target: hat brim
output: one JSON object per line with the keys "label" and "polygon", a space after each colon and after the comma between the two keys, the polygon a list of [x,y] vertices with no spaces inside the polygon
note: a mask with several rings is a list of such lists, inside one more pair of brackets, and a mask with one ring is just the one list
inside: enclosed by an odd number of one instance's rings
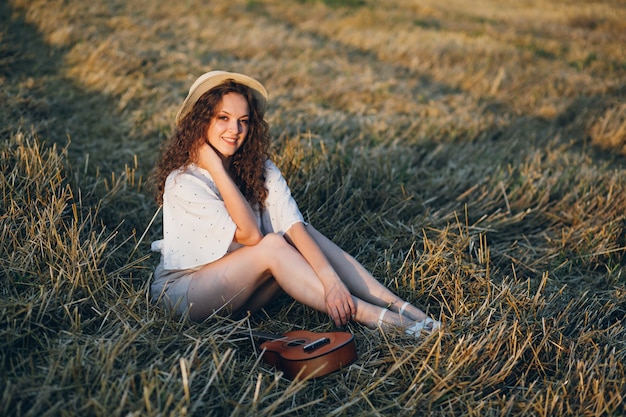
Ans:
{"label": "hat brim", "polygon": [[182,120],[191,110],[195,104],[203,94],[228,80],[231,80],[249,87],[257,100],[261,113],[264,113],[266,108],[268,95],[263,85],[258,81],[246,75],[238,73],[222,71],[211,71],[200,76],[192,85],[187,96],[183,102],[176,115],[175,120],[176,126],[179,126]]}

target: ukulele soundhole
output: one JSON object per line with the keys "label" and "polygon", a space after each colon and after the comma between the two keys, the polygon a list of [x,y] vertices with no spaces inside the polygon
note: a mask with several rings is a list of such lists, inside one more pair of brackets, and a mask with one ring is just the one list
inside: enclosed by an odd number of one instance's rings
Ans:
{"label": "ukulele soundhole", "polygon": [[300,346],[306,343],[306,340],[302,339],[295,339],[290,341],[285,345],[290,348],[291,348]]}

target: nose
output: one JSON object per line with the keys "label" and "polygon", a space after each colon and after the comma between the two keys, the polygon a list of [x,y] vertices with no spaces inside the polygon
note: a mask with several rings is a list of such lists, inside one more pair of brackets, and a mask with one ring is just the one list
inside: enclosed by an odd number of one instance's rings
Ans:
{"label": "nose", "polygon": [[229,128],[232,132],[241,133],[242,131],[242,124],[239,120],[231,119],[230,123],[229,124]]}

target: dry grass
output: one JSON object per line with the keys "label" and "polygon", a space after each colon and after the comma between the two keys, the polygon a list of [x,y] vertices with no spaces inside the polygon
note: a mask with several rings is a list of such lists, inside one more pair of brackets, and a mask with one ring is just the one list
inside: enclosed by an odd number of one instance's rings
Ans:
{"label": "dry grass", "polygon": [[[621,415],[625,413],[626,295],[624,254],[626,250],[626,94],[626,10],[620,1],[476,1],[287,1],[265,0],[199,2],[14,0],[0,4],[0,167],[0,364],[0,414],[15,416],[74,415],[332,415],[537,415]],[[343,371],[318,380],[289,382],[259,361],[256,341],[235,334],[249,328],[278,333],[297,328],[322,331],[333,329],[327,317],[284,298],[257,315],[238,321],[216,316],[201,324],[190,324],[150,305],[147,289],[156,258],[149,253],[149,242],[161,235],[158,214],[144,184],[160,143],[169,133],[176,108],[193,78],[210,67],[234,70],[260,77],[270,91],[275,160],[284,171],[307,219],[359,258],[386,285],[443,320],[446,332],[416,341],[400,333],[385,335],[353,325],[360,359]]]}

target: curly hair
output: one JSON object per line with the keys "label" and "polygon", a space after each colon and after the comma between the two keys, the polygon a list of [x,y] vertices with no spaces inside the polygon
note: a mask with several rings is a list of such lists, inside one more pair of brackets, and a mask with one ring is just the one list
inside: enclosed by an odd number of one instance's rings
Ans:
{"label": "curly hair", "polygon": [[151,177],[156,202],[162,206],[164,189],[167,176],[174,170],[184,168],[196,160],[199,148],[204,143],[209,126],[215,117],[219,109],[224,95],[231,93],[239,94],[245,98],[250,110],[247,136],[241,147],[232,157],[228,172],[253,208],[263,209],[268,192],[265,186],[265,163],[269,157],[270,130],[256,99],[249,87],[231,80],[227,80],[223,83],[204,93],[194,105],[192,109],[180,122],[169,139],[163,146]]}

